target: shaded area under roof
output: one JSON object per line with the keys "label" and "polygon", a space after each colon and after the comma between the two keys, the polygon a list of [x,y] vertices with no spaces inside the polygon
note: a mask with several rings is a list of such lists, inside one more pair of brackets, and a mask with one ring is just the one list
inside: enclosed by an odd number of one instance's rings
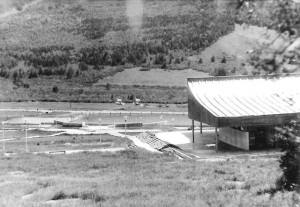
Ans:
{"label": "shaded area under roof", "polygon": [[188,78],[188,92],[189,90],[188,104],[189,118],[214,126],[220,127],[239,126],[267,125],[282,124],[289,122],[292,119],[300,119],[300,74],[294,74],[287,76],[261,76],[257,77],[251,76],[220,77],[202,78]]}

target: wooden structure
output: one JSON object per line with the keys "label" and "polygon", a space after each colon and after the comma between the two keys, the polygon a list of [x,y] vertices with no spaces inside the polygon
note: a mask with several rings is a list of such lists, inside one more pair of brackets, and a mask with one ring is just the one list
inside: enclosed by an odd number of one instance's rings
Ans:
{"label": "wooden structure", "polygon": [[193,139],[194,141],[194,120],[200,121],[200,129],[202,132],[202,122],[215,127],[216,135],[216,150],[218,150],[219,135],[218,134],[218,128],[223,127],[251,127],[273,125],[281,125],[287,123],[291,120],[299,120],[300,116],[300,74],[294,74],[287,76],[244,76],[226,77],[188,78],[188,117],[192,119]]}

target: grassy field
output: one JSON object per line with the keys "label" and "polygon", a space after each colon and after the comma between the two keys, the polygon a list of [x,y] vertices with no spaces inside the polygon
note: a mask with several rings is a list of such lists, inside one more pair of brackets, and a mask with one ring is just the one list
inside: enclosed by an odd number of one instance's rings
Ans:
{"label": "grassy field", "polygon": [[181,161],[167,154],[158,154],[148,153],[141,150],[127,150],[122,152],[112,153],[83,153],[67,155],[43,155],[21,154],[10,157],[1,157],[0,162],[0,177],[2,181],[0,191],[1,206],[274,206],[287,207],[299,205],[299,197],[291,192],[278,192],[273,195],[268,192],[275,187],[275,182],[280,173],[276,159],[261,157],[253,160],[246,156],[242,158],[218,162],[209,162]]}
{"label": "grassy field", "polygon": [[[279,155],[278,151],[261,151],[249,152],[233,151],[223,147],[218,154],[212,149],[205,147],[206,143],[214,143],[214,136],[206,136],[196,141],[195,147],[181,146],[185,150],[201,157],[194,160],[180,160],[171,154],[151,153],[138,148],[128,148],[131,140],[106,134],[99,135],[61,135],[49,137],[53,132],[42,132],[38,130],[29,130],[27,134],[29,137],[39,135],[40,137],[27,139],[27,144],[29,153],[25,153],[26,147],[25,130],[17,131],[4,131],[5,138],[15,138],[5,142],[5,151],[11,155],[7,156],[0,155],[0,206],[47,206],[51,207],[66,206],[218,206],[274,206],[283,207],[297,206],[300,204],[299,195],[292,192],[280,191],[275,193],[276,181],[281,175],[278,159]],[[65,104],[46,103],[42,106],[38,103],[29,104],[21,103],[1,103],[1,107],[9,107],[23,109],[37,108],[36,106],[59,109],[68,108]],[[94,104],[73,104],[78,109],[93,109],[105,106]],[[114,120],[123,120],[123,116],[115,114],[102,117],[104,122]],[[83,120],[98,122],[99,114],[87,113]],[[122,148],[125,150],[112,152],[89,152],[89,150],[97,150],[118,149]],[[143,116],[143,121],[160,119],[159,115]],[[177,115],[176,124],[187,119],[186,115]],[[174,118],[175,115],[163,115],[162,120]],[[23,114],[25,119],[35,114],[35,112]],[[132,115],[127,121],[140,117]],[[63,152],[77,152],[69,155]],[[131,136],[138,133],[130,133]],[[46,153],[51,150],[52,154]],[[32,154],[38,152],[43,154]],[[60,126],[51,126],[55,128]]]}
{"label": "grassy field", "polygon": [[[105,134],[100,137],[100,135],[60,135],[52,137],[46,136],[55,133],[47,133],[39,131],[35,133],[31,131],[28,131],[28,137],[34,134],[41,136],[38,138],[31,138],[27,139],[27,143],[28,151],[32,153],[41,152],[39,153],[48,152],[61,152],[71,150],[78,150],[87,151],[93,149],[101,149],[126,147],[131,142],[127,139],[124,139]],[[5,138],[11,138],[9,137],[15,138],[15,140],[5,141],[5,149],[6,153],[26,153],[26,147],[25,130],[22,131],[10,132],[5,132]]]}
{"label": "grassy field", "polygon": [[140,72],[141,68],[135,68],[131,69],[128,69],[122,72],[118,73],[111,77],[107,77],[100,81],[99,80],[99,84],[102,84],[106,82],[116,85],[141,85],[154,86],[158,85],[163,86],[180,86],[187,87],[187,78],[193,78],[206,77],[209,75],[203,72],[199,72],[191,69],[174,71],[170,70],[156,69],[152,69],[149,71],[141,71]]}

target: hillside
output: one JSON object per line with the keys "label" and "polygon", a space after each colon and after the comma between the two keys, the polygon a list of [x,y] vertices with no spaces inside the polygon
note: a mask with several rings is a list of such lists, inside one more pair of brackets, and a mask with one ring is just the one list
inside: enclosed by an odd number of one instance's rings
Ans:
{"label": "hillside", "polygon": [[[127,75],[124,85],[119,81],[114,79],[114,75],[119,72],[122,77],[122,71],[141,66],[146,78],[147,72],[163,70],[174,74],[173,78],[184,78],[197,73],[204,76],[217,74],[220,68],[224,68],[227,75],[234,74],[244,74],[245,53],[252,44],[254,39],[244,35],[240,35],[236,39],[235,24],[237,17],[234,11],[235,7],[231,1],[189,0],[161,0],[132,1],[114,0],[110,1],[100,0],[52,0],[22,1],[14,0],[15,4],[6,4],[7,10],[0,15],[0,69],[1,89],[0,100],[4,101],[47,100],[109,102],[118,96],[125,98],[132,95],[136,95],[150,102],[159,102],[165,100],[172,102],[186,102],[186,94],[176,98],[169,91],[168,87],[175,87],[179,94],[184,93],[183,80],[178,80],[180,84],[152,80],[149,85],[142,81],[130,85],[132,76]],[[193,73],[186,72],[183,76],[177,70],[194,69]],[[97,95],[89,92],[94,90]],[[216,61],[210,61],[213,56]],[[142,86],[138,91],[136,86]],[[177,85],[183,88],[177,89]]]}

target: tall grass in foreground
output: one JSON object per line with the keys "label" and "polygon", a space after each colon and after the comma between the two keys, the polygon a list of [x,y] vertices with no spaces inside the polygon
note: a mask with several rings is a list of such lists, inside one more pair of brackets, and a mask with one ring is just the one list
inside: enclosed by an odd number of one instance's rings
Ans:
{"label": "tall grass in foreground", "polygon": [[1,158],[0,163],[0,179],[2,183],[0,190],[0,205],[7,206],[103,206],[294,206],[299,204],[299,199],[294,192],[279,192],[273,195],[266,193],[269,189],[275,187],[275,182],[281,173],[278,164],[277,158],[263,158],[251,159],[246,156],[242,158],[219,162],[211,162],[181,161],[167,154],[152,154],[137,149],[113,153],[86,153],[67,155],[37,155],[23,154],[8,158]]}

